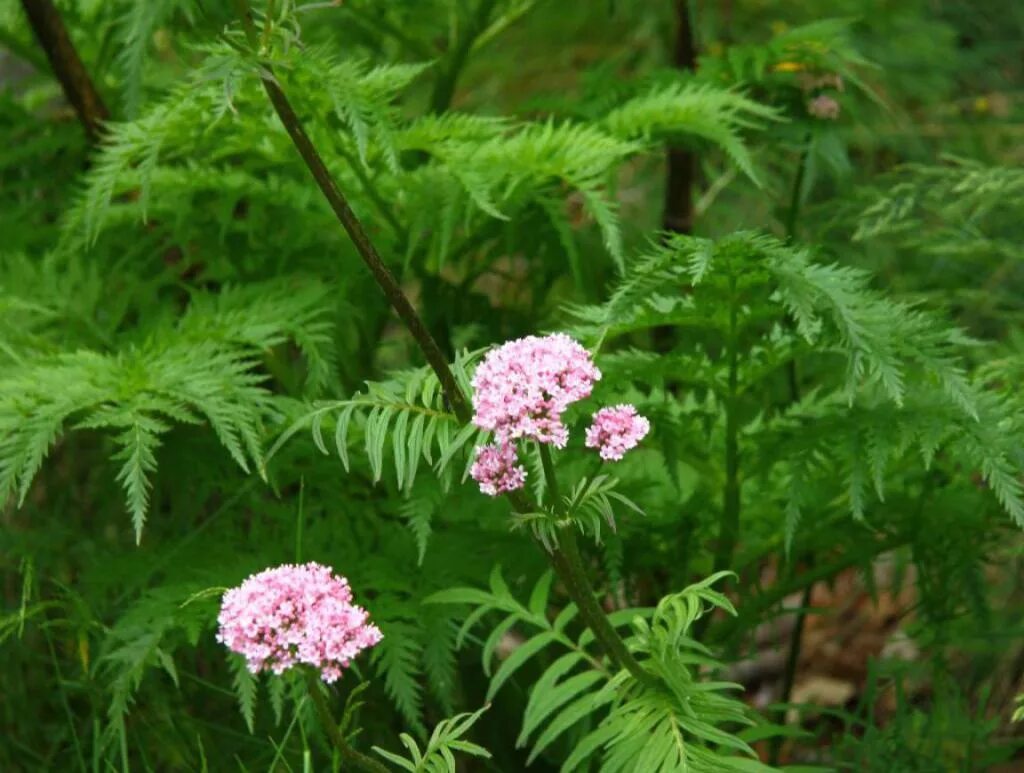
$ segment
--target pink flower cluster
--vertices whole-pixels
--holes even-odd
[[[474,423],[481,428],[493,431],[500,444],[526,437],[563,448],[568,441],[568,429],[562,422],[562,415],[570,404],[590,395],[593,385],[601,376],[588,351],[577,342],[565,334],[555,334],[542,337],[530,336],[508,342],[489,353],[476,371],[473,381]]]
[[[380,629],[368,622],[368,612],[352,603],[352,595],[347,579],[334,575],[331,569],[315,563],[285,565],[263,571],[248,578],[238,587],[227,591],[222,599],[217,640],[233,651],[245,656],[249,670],[254,674],[267,669],[278,674],[298,664],[307,664],[319,669],[323,680],[329,683],[337,680],[353,658],[363,650],[376,644],[383,638]]]
[[[562,419],[563,413],[572,403],[588,397],[601,375],[585,348],[565,334],[553,334],[544,337],[530,336],[508,342],[488,353],[477,370],[473,380],[474,425],[494,432],[496,443],[476,448],[476,458],[470,470],[471,477],[478,482],[483,493],[494,496],[524,487],[527,471],[517,460],[515,441],[524,438],[564,448],[570,434]],[[604,460],[619,460],[649,432],[650,424],[633,406],[622,405],[597,411],[586,436],[586,446],[598,449]]]
[[[499,443],[478,448],[476,459],[470,470],[471,477],[480,484],[480,488],[483,493],[493,496],[521,488],[525,483],[526,469],[518,463],[514,445],[510,443]]]
[[[819,95],[808,101],[807,106],[808,113],[814,117],[823,120],[834,120],[838,119],[841,109],[840,103],[833,97],[826,95]]]
[[[602,460],[621,460],[625,452],[637,446],[650,430],[650,423],[648,419],[638,414],[634,405],[622,405],[603,408],[594,414],[593,421],[586,434],[586,447],[598,449]]]

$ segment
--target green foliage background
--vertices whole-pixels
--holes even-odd
[[[316,559],[345,574],[386,637],[340,684],[339,705],[362,682],[359,746],[400,753],[399,731],[424,748],[439,720],[492,703],[484,714],[447,725],[493,755],[465,760],[465,770],[751,770],[748,742],[767,760],[768,735],[786,733],[787,760],[852,770],[986,770],[1018,753],[1010,718],[1021,681],[1022,444],[1024,163],[1020,3],[904,0],[690,3],[699,60],[695,73],[672,68],[677,7],[666,1],[418,0],[274,3],[261,65],[246,55],[232,2],[63,0],[56,5],[115,118],[99,148],[90,148],[14,1],[0,13],[0,405],[1,747],[2,770],[287,770],[330,765],[307,703],[289,680],[252,679],[214,640],[218,591],[271,564]],[[477,434],[464,431],[310,178],[260,87],[257,68],[271,64],[345,195],[465,383],[484,348],[521,335],[565,329],[590,347],[605,375],[589,407],[629,400],[652,420],[653,434],[610,473],[644,517],[613,501],[617,528],[583,544],[587,566],[646,665],[672,682],[671,699],[606,671],[523,523],[463,480]],[[723,665],[753,652],[756,628],[780,614],[783,598],[886,555],[917,591],[915,614],[902,625],[920,653],[913,661],[879,659],[856,701],[831,714],[803,706],[804,730],[767,727],[717,684]],[[667,147],[694,153],[694,234],[662,233]],[[810,114],[808,76],[840,75],[836,121]],[[558,467],[566,481],[595,478],[579,429]],[[685,722],[679,695],[704,701]],[[895,695],[893,712],[877,717],[879,695]],[[539,460],[530,458],[531,485],[543,487]]]

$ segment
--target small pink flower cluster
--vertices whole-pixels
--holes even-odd
[[[814,117],[823,120],[836,120],[839,116],[841,109],[839,102],[833,97],[826,95],[819,95],[808,101],[807,106],[808,113]]]
[[[592,424],[587,430],[585,443],[588,448],[598,449],[602,460],[621,460],[626,452],[636,447],[650,429],[650,423],[648,419],[638,414],[634,406],[625,404],[604,408],[595,413]]]
[[[564,448],[570,434],[561,417],[569,405],[590,395],[594,384],[601,376],[588,351],[566,334],[553,334],[545,337],[530,336],[508,342],[490,352],[478,368],[473,380],[474,425],[495,432],[496,444],[476,448],[477,455],[469,473],[484,493],[493,496],[524,487],[527,472],[517,461],[515,441],[524,438]],[[624,405],[600,410],[587,434],[587,446],[599,449],[603,460],[620,459],[627,450],[634,448],[650,429],[649,420],[638,415],[634,407]]]
[[[568,430],[561,420],[562,415],[570,404],[590,395],[593,384],[602,377],[586,349],[564,333],[543,337],[530,336],[508,342],[489,353],[477,370],[473,380],[474,423],[481,428],[493,431],[499,443],[507,443],[522,437],[564,448],[568,439]]]
[[[526,469],[517,463],[515,446],[511,443],[499,443],[478,448],[476,459],[470,470],[471,477],[479,483],[482,492],[491,496],[496,496],[505,492],[519,489],[525,484]]]
[[[285,565],[265,570],[246,579],[241,585],[226,592],[222,601],[217,639],[231,650],[245,656],[249,670],[253,673],[269,670],[279,674],[298,664],[308,664],[320,670],[323,682],[334,683],[357,654],[381,641],[382,635],[377,627],[368,622],[368,613],[362,608],[352,604],[352,595],[347,579],[334,575],[331,569],[316,563]]]

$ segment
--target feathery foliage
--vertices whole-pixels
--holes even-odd
[[[762,4],[551,3],[541,0],[61,1],[53,5],[112,118],[93,145],[76,120],[73,85],[41,46],[21,3],[0,5],[0,533],[3,770],[302,770],[354,765],[427,773],[460,771],[979,770],[1019,761],[1020,549],[1024,520],[1021,263],[1024,181],[1019,168],[1020,49],[1006,32],[1024,24],[1020,3],[831,3]],[[399,291],[423,321],[468,399],[474,367],[494,344],[562,330],[588,346],[603,378],[565,413],[570,440],[549,459],[531,442],[518,448],[527,484],[511,497],[484,497],[468,475],[477,449],[495,439],[457,416],[412,332],[392,310]],[[263,568],[312,560],[343,574],[384,640],[348,665],[341,681],[312,691],[298,673],[256,674],[216,639],[222,593]],[[651,430],[621,461],[602,460],[583,440],[595,410],[633,404]],[[350,208],[382,264],[337,221]],[[841,706],[814,692],[824,675],[852,694]],[[662,232],[671,223],[691,223],[692,233]]]
[[[420,749],[414,738],[406,734],[401,734],[401,740],[408,752],[408,759],[376,747],[376,752],[399,768],[414,773],[455,773],[456,767],[455,751],[478,757],[488,758],[490,754],[483,748],[476,744],[463,740],[464,736],[487,707],[472,713],[464,713],[442,721],[435,727],[424,749]]]

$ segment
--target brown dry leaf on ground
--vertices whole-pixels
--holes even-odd
[[[866,684],[870,662],[883,655],[908,659],[916,657],[916,649],[901,631],[916,601],[912,582],[893,583],[891,560],[883,556],[874,566],[872,583],[866,583],[859,569],[846,570],[829,583],[818,582],[813,588],[800,642],[800,653],[790,701],[826,707],[842,707],[857,698]],[[755,703],[762,706],[781,699],[782,683],[796,615],[787,613],[763,624],[755,631],[756,655],[735,665],[729,676],[746,685],[757,688]],[[783,607],[796,609],[802,603],[801,593],[793,593],[784,600]]]

